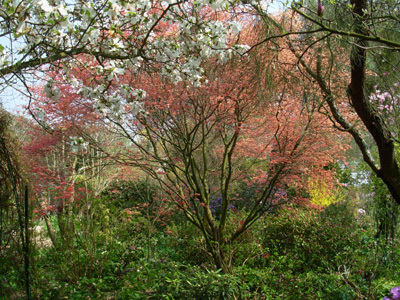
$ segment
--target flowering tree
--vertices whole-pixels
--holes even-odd
[[[66,78],[77,84],[68,70],[74,66],[84,67],[88,65],[93,77],[101,75],[110,80],[117,74],[121,74],[128,68],[155,67],[160,68],[172,77],[179,78],[187,77],[197,81],[200,70],[196,68],[199,59],[198,52],[203,57],[213,56],[222,49],[229,53],[240,50],[241,46],[227,46],[227,37],[230,32],[240,30],[239,24],[228,20],[220,21],[207,16],[225,11],[228,1],[111,1],[58,1],[2,0],[0,11],[0,35],[2,39],[0,46],[0,70],[1,86],[10,85],[17,89],[15,82],[19,80],[28,88],[28,79],[42,75],[38,70],[45,72],[50,68],[64,67]],[[96,68],[92,69],[93,64],[83,65],[80,59],[75,59],[84,53],[96,64]],[[57,98],[58,92],[51,90],[52,82],[48,82],[48,92]],[[107,81],[104,85],[95,91],[102,92],[106,91]]]

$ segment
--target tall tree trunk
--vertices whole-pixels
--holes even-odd
[[[395,201],[400,205],[400,170],[395,153],[394,141],[390,132],[384,120],[370,103],[368,97],[365,92],[366,64],[368,42],[364,39],[356,39],[352,50],[350,64],[351,62],[351,81],[348,87],[348,93],[351,99],[352,104],[358,115],[372,136],[377,146],[379,155],[380,167],[376,175],[381,178],[388,188]],[[353,7],[353,16],[355,27],[355,32],[365,35],[368,35],[368,26],[366,22],[367,0],[350,0]]]

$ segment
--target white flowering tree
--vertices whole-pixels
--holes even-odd
[[[202,1],[149,1],[145,0],[131,1],[113,0],[109,1],[15,0],[2,0],[0,8],[0,70],[1,86],[14,85],[16,80],[21,80],[25,84],[26,75],[30,72],[37,75],[40,67],[42,72],[52,67],[60,66],[61,62],[67,79],[73,80],[68,68],[75,66],[80,68],[93,67],[92,77],[104,76],[103,87],[97,87],[96,91],[104,93],[108,81],[112,80],[116,74],[122,74],[128,68],[156,67],[162,69],[164,73],[176,80],[184,78],[199,80],[200,76],[199,59],[215,55],[223,50],[227,50],[220,58],[241,48],[228,45],[228,35],[232,30],[237,32],[241,29],[237,22],[221,21],[211,17],[217,13],[223,13],[228,7],[228,1]],[[52,91],[50,82],[45,93],[57,97],[57,91]],[[81,62],[82,55],[86,55],[85,64]]]

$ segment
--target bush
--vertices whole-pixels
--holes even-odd
[[[179,262],[198,266],[205,265],[213,265],[212,258],[207,252],[206,248],[205,241],[202,234],[199,229],[192,224],[188,222],[184,222],[171,226],[169,229],[169,234],[166,238],[167,242],[168,253],[171,258],[172,259]]]
[[[326,271],[330,269],[336,269],[342,262],[337,260],[337,256],[342,253],[351,251],[360,245],[360,241],[357,235],[356,224],[351,212],[342,204],[336,204],[323,211],[312,209],[287,209],[281,212],[276,216],[267,216],[265,219],[265,230],[263,234],[263,246],[270,251],[271,255],[282,262],[283,266],[291,268],[294,272],[305,272],[315,270],[316,268]]]
[[[140,181],[113,181],[108,188],[103,191],[100,197],[110,200],[113,206],[123,209],[136,207],[139,204],[151,204],[154,200],[154,195],[157,190],[156,186],[150,182],[146,180],[142,180]]]
[[[230,299],[234,298],[238,291],[238,278],[232,275],[226,274],[222,274],[217,271],[209,270],[205,270],[199,267],[195,267],[168,261],[154,261],[132,266],[132,272],[128,274],[124,286],[116,299],[197,299],[201,300]]]

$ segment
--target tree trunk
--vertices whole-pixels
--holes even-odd
[[[369,102],[369,99],[365,92],[366,66],[366,62],[368,42],[363,39],[356,39],[352,50],[350,64],[351,62],[351,81],[348,88],[348,93],[355,110],[367,129],[371,134],[377,146],[379,155],[380,167],[376,175],[381,178],[388,188],[395,201],[400,205],[400,169],[396,157],[394,143],[391,133],[382,117],[378,113]],[[368,34],[368,26],[365,20],[365,13],[367,10],[367,0],[352,0],[350,4],[354,5],[353,10],[353,16],[355,27],[355,32],[362,34]]]
[[[226,274],[230,272],[230,268],[229,263],[226,262],[226,256],[223,250],[223,248],[219,243],[215,243],[214,245],[214,249],[212,249],[212,253],[216,267]]]
[[[55,237],[54,231],[52,227],[51,223],[50,223],[47,215],[45,215],[44,218],[46,225],[49,236],[50,239],[55,249],[59,249],[58,244]]]

